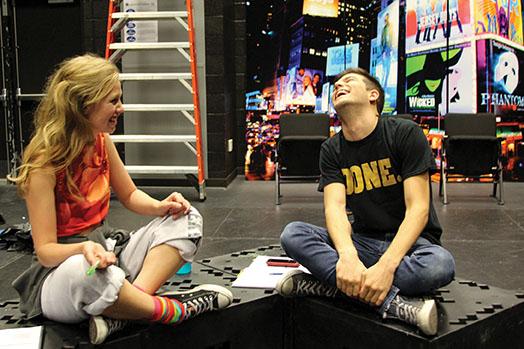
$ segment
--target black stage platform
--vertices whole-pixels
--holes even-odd
[[[415,329],[398,322],[384,321],[376,314],[361,304],[340,299],[334,300],[316,297],[284,299],[271,290],[231,288],[231,284],[241,269],[247,267],[256,255],[284,256],[279,246],[272,245],[206,259],[193,263],[193,272],[185,277],[175,276],[164,285],[169,289],[188,289],[204,283],[212,283],[230,288],[235,296],[233,304],[228,308],[219,312],[206,313],[176,327],[152,324],[133,324],[108,339],[100,348],[212,348],[216,349],[249,348],[435,348],[511,348],[524,346],[524,294],[459,279],[436,292],[434,296],[439,305],[439,330],[437,336],[429,338],[421,334]],[[17,301],[0,302],[0,329],[25,326],[44,325],[45,329],[43,348],[89,348],[87,323],[76,325],[64,325],[48,321],[28,322],[21,320]]]

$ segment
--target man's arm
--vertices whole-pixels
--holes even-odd
[[[430,195],[429,190],[429,175],[426,171],[425,173],[408,178],[403,182],[406,211],[404,218],[395,237],[389,247],[377,263],[364,272],[359,298],[363,300],[379,306],[384,300],[392,285],[395,271],[403,258],[419,237],[428,220]]]
[[[351,239],[351,227],[347,217],[346,208],[346,190],[344,185],[340,183],[330,183],[324,189],[324,201],[326,224],[329,235],[339,255],[339,259],[336,266],[337,288],[349,296],[357,297],[361,286],[362,273],[367,270],[358,257],[357,251]]]

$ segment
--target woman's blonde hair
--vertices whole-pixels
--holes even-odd
[[[87,115],[88,108],[98,103],[110,93],[115,83],[119,81],[117,67],[107,60],[91,54],[86,54],[67,59],[60,64],[55,72],[49,77],[44,90],[45,95],[37,107],[34,117],[34,132],[29,145],[25,148],[21,165],[18,169],[18,176],[7,178],[16,183],[20,194],[25,195],[31,172],[38,169],[51,168],[57,172],[65,169],[66,186],[72,194],[77,193],[78,189],[74,183],[69,168],[72,163],[82,152],[85,146],[94,143],[94,136]]]

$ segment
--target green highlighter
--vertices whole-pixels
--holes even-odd
[[[100,260],[98,260],[91,266],[90,266],[86,272],[87,277],[88,276],[92,276],[95,272],[100,263]]]

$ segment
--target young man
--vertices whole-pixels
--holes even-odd
[[[380,118],[384,102],[384,92],[377,80],[361,68],[350,68],[337,76],[333,93],[333,104],[342,123],[342,131],[322,144],[320,161],[321,175],[319,190],[324,192],[324,203],[327,229],[300,222],[289,223],[282,233],[281,242],[286,253],[310,270],[312,275],[295,270],[285,275],[277,285],[277,291],[284,296],[313,295],[335,296],[341,293],[371,305],[385,318],[395,318],[417,326],[427,335],[436,335],[438,322],[435,301],[409,297],[424,295],[450,282],[454,276],[454,260],[450,253],[440,246],[441,228],[431,201],[431,190],[429,172],[436,164],[422,130],[413,122],[392,117]],[[355,220],[350,224],[346,211],[349,207]]]

